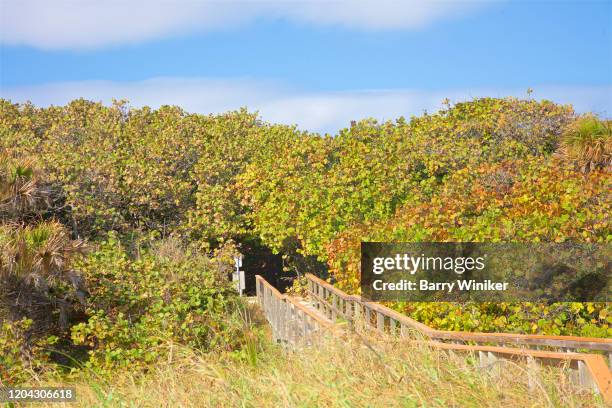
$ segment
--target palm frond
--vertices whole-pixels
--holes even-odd
[[[0,165],[0,215],[4,214],[13,217],[19,218],[28,213],[40,209],[43,205],[48,203],[49,195],[48,189],[40,182],[32,160],[19,160],[7,158],[5,155],[1,155],[4,165]]]
[[[612,168],[612,126],[610,121],[603,121],[592,115],[587,115],[578,119],[567,128],[562,136],[559,154],[561,158],[571,163],[582,172],[587,172],[598,169],[608,169]]]

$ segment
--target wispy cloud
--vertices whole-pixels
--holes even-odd
[[[416,29],[446,18],[454,18],[482,7],[492,1],[394,0],[133,0],[127,1],[107,0],[0,0],[0,41],[9,44],[26,45],[47,49],[70,48],[84,49],[117,44],[130,43],[199,31],[213,30],[236,26],[261,19],[284,19],[311,24],[336,25],[369,30],[400,29]]]
[[[170,78],[157,78],[136,82],[82,81],[55,83],[43,85],[7,88],[0,90],[0,96],[16,102],[30,101],[41,106],[64,104],[69,101],[80,97],[109,103],[114,99],[128,99],[133,106],[148,105],[154,107],[166,104],[178,105],[191,112],[208,113],[218,113],[243,107],[260,112],[263,119],[272,122],[298,125],[301,129],[322,132],[334,133],[339,129],[345,127],[353,120],[371,117],[381,120],[394,119],[398,117],[422,114],[424,110],[434,112],[440,108],[444,97],[456,102],[484,96],[506,96],[527,97],[527,87],[519,89],[454,89],[433,91],[408,89],[378,90],[360,90],[337,92],[308,92],[277,82],[242,79]],[[612,86],[547,86],[533,86],[535,92],[530,96],[539,99],[549,99],[559,103],[572,103],[578,112],[591,111],[610,118],[612,111]]]

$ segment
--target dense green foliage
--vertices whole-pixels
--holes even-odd
[[[90,254],[84,255],[85,243],[71,238],[71,231],[57,219],[66,218],[61,206],[53,205],[61,200],[63,193],[60,187],[46,180],[45,175],[31,164],[37,160],[15,159],[6,150],[1,152],[0,183],[0,379],[3,385],[19,383],[36,371],[51,367],[84,365],[97,372],[111,372],[118,367],[145,368],[147,364],[165,356],[177,344],[189,346],[199,350],[232,350],[243,345],[244,336],[239,315],[243,307],[235,292],[229,288],[226,276],[235,248],[229,243],[219,248],[210,256],[192,252],[176,239],[155,240],[146,234],[135,237],[130,233],[133,250],[130,254],[122,246],[112,230],[100,230],[108,236],[105,242],[89,242]]]
[[[131,259],[117,240],[111,237],[93,253],[79,263],[78,268],[82,271],[87,282],[90,295],[87,306],[88,320],[72,327],[72,339],[75,344],[90,346],[88,366],[111,370],[119,366],[134,368],[139,364],[147,365],[167,356],[172,345],[186,345],[199,350],[223,349],[231,350],[239,346],[242,340],[242,328],[234,318],[231,312],[240,308],[235,291],[231,290],[215,263],[224,257],[221,253],[216,261],[175,248],[175,259],[165,257],[159,250],[154,253],[147,250],[135,260]]]
[[[294,127],[268,124],[244,110],[213,116],[190,114],[176,107],[134,109],[121,101],[109,106],[78,99],[67,105],[46,108],[0,100],[0,216],[0,265],[4,277],[19,278],[20,285],[53,297],[41,310],[65,324],[56,324],[51,341],[85,349],[86,365],[103,371],[126,365],[140,365],[164,356],[171,344],[181,343],[205,350],[240,347],[244,339],[230,317],[240,309],[223,275],[231,242],[255,242],[285,256],[286,264],[302,273],[325,265],[333,282],[345,290],[358,291],[360,241],[564,241],[611,242],[611,140],[609,123],[592,116],[576,116],[571,108],[546,101],[485,98],[446,107],[438,113],[380,123],[370,119],[354,123],[334,136],[300,132]],[[610,304],[395,304],[393,306],[430,325],[455,330],[509,331],[612,336]],[[6,340],[30,337],[30,351],[49,337],[28,335],[41,319],[27,307],[17,316],[5,289],[0,310]],[[14,361],[15,342],[4,340],[5,358]],[[91,251],[82,257],[80,239],[88,239]],[[29,256],[15,262],[17,250]],[[177,243],[167,258],[168,241]]]
[[[427,200],[437,194],[457,172],[468,174],[482,165],[542,156],[554,151],[564,127],[573,120],[572,109],[547,102],[521,101],[510,99],[483,99],[474,102],[459,104],[433,115],[379,124],[373,121],[361,121],[333,138],[289,142],[268,151],[262,150],[244,174],[244,193],[252,210],[251,216],[255,230],[265,242],[281,252],[286,241],[297,238],[304,253],[317,256],[324,261],[329,257],[326,247],[338,234],[357,224],[389,219],[403,205],[420,199]],[[408,236],[407,241],[418,240],[418,236]]]

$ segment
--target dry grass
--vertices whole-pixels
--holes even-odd
[[[320,346],[293,352],[261,340],[242,354],[216,354],[202,355],[186,349],[176,349],[172,361],[160,361],[146,376],[120,372],[111,380],[103,380],[92,375],[76,381],[78,403],[65,406],[92,407],[378,407],[587,407],[604,406],[591,392],[579,392],[570,385],[560,370],[540,369],[534,386],[530,391],[524,366],[505,362],[495,374],[478,369],[474,358],[440,352],[419,344],[404,342],[377,342],[374,348],[365,346],[363,340],[354,338],[349,340],[327,339]],[[62,405],[49,404],[55,408]]]

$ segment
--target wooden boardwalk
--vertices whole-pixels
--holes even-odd
[[[374,331],[379,334],[405,338],[409,341],[419,341],[435,348],[457,352],[473,353],[478,356],[481,368],[492,367],[497,359],[520,360],[526,362],[529,370],[536,370],[538,364],[558,367],[570,371],[570,379],[578,386],[592,389],[603,396],[605,402],[612,403],[612,374],[609,367],[612,362],[612,339],[590,338],[571,336],[526,335],[498,333],[453,332],[434,329],[375,302],[371,302],[358,296],[349,295],[311,274],[307,274],[308,284],[308,299],[301,299],[282,294],[260,276],[256,276],[257,300],[271,326],[274,340],[291,347],[312,346],[322,335],[343,335],[357,328]]]

